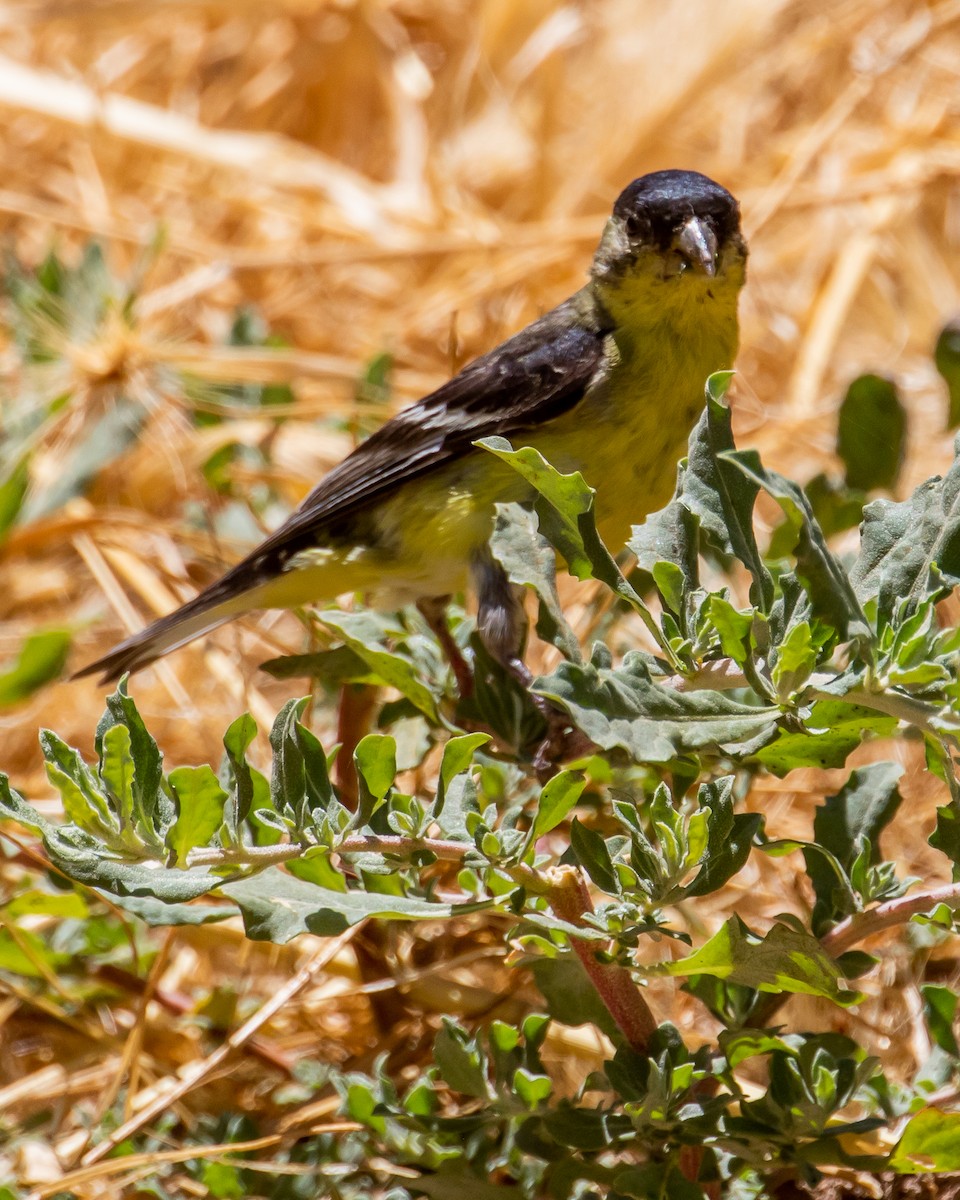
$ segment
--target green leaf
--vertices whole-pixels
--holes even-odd
[[[849,487],[866,491],[879,488],[892,490],[896,485],[906,449],[907,419],[896,385],[892,380],[873,374],[864,374],[850,384],[839,410],[837,452],[844,463],[846,483]]]
[[[167,904],[181,904],[210,892],[222,882],[221,878],[204,868],[190,868],[176,871],[161,869],[156,862],[129,862],[104,856],[102,844],[79,844],[57,828],[52,828],[44,838],[44,845],[52,862],[70,878],[76,881],[121,897],[128,896],[153,897]]]
[[[808,621],[802,620],[790,625],[785,637],[777,648],[775,664],[771,673],[778,695],[783,702],[803,688],[816,666],[823,638],[815,635]]]
[[[384,646],[381,641],[382,627],[374,615],[363,612],[343,612],[326,610],[319,615],[323,624],[335,631],[354,654],[364,662],[381,682],[396,689],[434,724],[439,720],[435,698],[423,682],[415,665],[406,658]]]
[[[670,651],[648,607],[620,572],[615,560],[599,537],[594,516],[594,490],[587,485],[580,473],[562,474],[550,465],[536,449],[527,446],[515,451],[504,438],[494,437],[477,441],[477,445],[494,454],[516,470],[538,493],[535,505],[541,532],[562,556],[570,573],[580,580],[596,579],[604,583],[641,616],[653,636],[669,655]]]
[[[102,756],[99,771],[100,778],[107,787],[114,810],[119,814],[121,831],[136,833],[136,815],[133,789],[135,773],[131,747],[130,730],[124,725],[117,724],[105,730],[101,738]]]
[[[656,579],[655,573],[659,564],[668,563],[678,568],[682,575],[684,590],[688,593],[699,587],[699,521],[696,515],[676,497],[663,509],[646,517],[642,525],[634,526],[627,547],[636,557],[638,569]],[[671,607],[679,615],[682,611],[674,597]]]
[[[223,822],[224,804],[228,798],[211,767],[204,764],[196,767],[181,767],[172,771],[168,778],[176,800],[177,808],[177,819],[167,832],[165,842],[172,854],[174,862],[180,866],[185,865],[190,850],[208,845]]]
[[[575,1026],[591,1023],[607,1035],[616,1044],[623,1042],[623,1035],[598,993],[579,959],[572,953],[555,958],[538,957],[531,962],[530,967],[537,987],[545,999],[550,1016],[560,1023]]]
[[[683,890],[686,897],[705,896],[717,890],[743,867],[749,854],[755,838],[763,823],[761,814],[733,814],[733,776],[727,776],[700,786],[698,794],[699,806],[710,813],[706,851],[703,857],[701,868],[693,882]]]
[[[908,1123],[889,1163],[890,1169],[901,1174],[912,1174],[926,1172],[943,1172],[960,1170],[960,1112],[942,1112],[933,1108],[927,1108],[914,1115]]]
[[[239,827],[247,818],[254,804],[257,788],[254,775],[246,759],[246,752],[257,733],[257,725],[250,713],[244,713],[232,722],[223,737],[223,741],[229,773],[228,783],[234,799],[232,816],[234,829],[234,836],[238,836]]]
[[[449,1018],[443,1017],[441,1029],[434,1040],[434,1059],[442,1077],[451,1088],[465,1095],[472,1096],[489,1102],[492,1098],[492,1090],[487,1080],[483,1057],[474,1041],[469,1034]]]
[[[478,1178],[472,1173],[467,1174],[457,1171],[441,1174],[423,1174],[417,1177],[413,1191],[423,1194],[429,1200],[515,1200],[516,1185],[510,1182],[490,1182]],[[390,1200],[405,1200],[410,1193],[405,1191],[391,1193]]]
[[[44,839],[51,835],[56,835],[56,827],[47,822],[44,817],[14,789],[10,787],[8,775],[0,773],[0,819],[9,819],[15,821],[34,834]]]
[[[50,730],[42,729],[39,738],[44,757],[47,777],[60,794],[64,809],[69,821],[92,836],[112,843],[119,830],[119,822],[100,786],[100,782],[78,753]]]
[[[762,1030],[749,1029],[723,1030],[719,1036],[719,1045],[725,1056],[731,1070],[735,1069],[744,1062],[754,1057],[770,1054],[778,1051],[793,1055],[796,1051],[783,1038]]]
[[[859,525],[867,495],[861,491],[849,488],[839,478],[820,472],[803,487],[809,501],[816,520],[827,538]],[[793,540],[787,525],[783,523],[774,534],[769,549],[770,558],[784,557],[789,554]],[[787,535],[783,541],[778,540],[778,535]]]
[[[299,857],[286,863],[287,870],[297,878],[329,890],[345,893],[348,889],[345,877],[332,863],[329,851],[312,848]]]
[[[204,1161],[201,1166],[200,1181],[207,1193],[216,1200],[240,1200],[249,1194],[242,1177],[240,1168],[225,1161]]]
[[[619,895],[621,891],[620,884],[604,839],[601,835],[585,826],[576,817],[571,826],[570,837],[571,847],[578,861],[595,885],[609,895]]]
[[[661,685],[651,678],[649,667],[642,654],[630,652],[620,667],[562,663],[554,674],[537,679],[533,690],[548,698],[569,713],[575,725],[604,750],[623,748],[639,763],[665,763],[682,754],[774,735],[780,715],[779,708],[750,706],[728,698],[723,692],[708,690],[681,691]]]
[[[50,630],[29,635],[24,641],[14,666],[0,674],[0,707],[10,707],[27,698],[45,684],[59,677],[62,672],[73,637],[69,632],[61,630]]]
[[[0,972],[8,972],[34,979],[42,979],[45,972],[50,975],[56,975],[69,962],[69,955],[53,952],[47,942],[28,929],[19,928],[15,937],[6,929],[0,928]]]
[[[549,1098],[552,1092],[552,1083],[548,1075],[535,1074],[519,1066],[514,1073],[512,1080],[513,1090],[525,1107],[532,1111],[536,1109]]]
[[[947,385],[948,393],[948,411],[945,425],[946,429],[954,429],[960,422],[960,322],[955,320],[948,323],[939,335],[934,354],[935,365]]]
[[[483,733],[473,733],[450,738],[444,746],[438,779],[435,815],[439,815],[443,808],[448,789],[455,778],[465,772],[473,763],[476,750],[490,741],[490,735]]]
[[[930,845],[945,854],[951,861],[954,866],[954,874],[960,866],[960,805],[953,801],[937,808],[937,817],[935,830],[928,839]]]
[[[156,742],[147,730],[133,700],[127,692],[126,676],[118,684],[116,690],[106,699],[106,709],[99,722],[95,737],[95,749],[101,761],[103,757],[103,739],[107,730],[118,724],[126,726],[130,735],[130,749],[134,765],[134,776],[132,786],[134,802],[137,812],[137,828],[143,833],[154,830],[162,836],[173,819],[173,806],[161,792],[162,756]]]
[[[402,920],[434,920],[464,915],[489,906],[485,903],[446,904],[415,897],[396,896],[352,890],[345,893],[326,889],[300,880],[277,868],[269,868],[256,875],[221,886],[220,891],[236,902],[242,911],[247,937],[283,943],[306,931],[324,937],[337,935],[356,923],[371,917]]]
[[[546,504],[538,506],[542,529],[548,539],[562,554],[571,574],[582,580],[594,578],[594,564],[584,541],[582,522],[592,523],[595,491],[585,481],[579,471],[564,475],[552,467],[536,449],[527,446],[515,451],[505,439],[494,437],[481,440],[477,444],[509,465],[530,483]]]
[[[6,535],[17,519],[26,495],[29,482],[29,458],[25,453],[13,466],[4,472],[4,477],[0,483],[0,544]]]
[[[544,787],[538,800],[537,810],[531,829],[529,840],[531,844],[561,823],[578,801],[586,785],[586,780],[582,772],[574,770],[566,770],[558,773]]]
[[[109,899],[110,903],[135,916],[150,927],[182,926],[196,926],[216,923],[236,916],[236,908],[233,904],[191,903],[182,903],[163,901],[152,896],[111,894],[100,888],[95,888],[98,894]],[[204,888],[197,895],[210,889]]]
[[[474,633],[469,641],[473,656],[474,690],[472,697],[461,697],[456,710],[456,719],[460,725],[479,725],[492,731],[506,746],[525,747],[533,744],[540,745],[545,734],[546,725],[542,714],[535,706],[528,688],[522,685],[517,677],[491,655],[478,635]]]
[[[789,839],[764,842],[763,852],[775,857],[800,849],[803,853],[808,876],[812,882],[816,898],[811,924],[812,931],[819,937],[825,933],[839,920],[861,909],[862,905],[847,871],[832,852],[816,842],[806,842]]]
[[[662,964],[655,971],[673,976],[711,976],[765,992],[806,994],[828,999],[839,1005],[846,1006],[862,1001],[860,994],[840,989],[840,971],[812,935],[778,923],[762,938],[752,933],[738,917],[733,917],[702,947],[686,958]]]
[[[830,768],[843,766],[848,756],[859,746],[865,735],[883,737],[892,735],[897,726],[896,718],[840,700],[821,700],[814,703],[804,721],[804,731],[779,731],[776,738],[752,754],[752,758],[780,777],[797,768],[806,767]]]
[[[840,791],[826,798],[823,805],[816,809],[814,817],[814,840],[833,854],[841,864],[849,868],[857,854],[862,839],[868,839],[873,849],[871,862],[880,861],[879,836],[896,814],[902,800],[898,786],[904,768],[898,762],[880,761],[854,770]]]
[[[75,892],[64,892],[52,893],[33,888],[17,894],[3,906],[3,912],[6,917],[13,919],[25,916],[42,915],[63,918],[83,919],[89,916],[89,909],[83,898]]]
[[[725,452],[723,460],[736,466],[751,483],[764,490],[778,503],[795,535],[793,551],[796,561],[795,571],[807,591],[815,614],[836,629],[842,638],[850,636],[869,637],[871,631],[847,572],[828,547],[823,533],[815,519],[808,499],[799,486],[775,472],[765,469],[755,451]]]
[[[960,998],[952,988],[931,984],[922,984],[920,988],[923,998],[926,1023],[934,1043],[943,1051],[955,1059],[960,1058],[960,1053],[955,1032],[955,1025]]]
[[[368,819],[377,803],[383,800],[391,788],[397,773],[396,754],[396,741],[392,736],[377,734],[367,734],[358,744],[353,756],[361,786],[361,810]]]
[[[652,1163],[641,1166],[633,1166],[618,1170],[615,1179],[616,1196],[629,1197],[633,1200],[702,1200],[705,1194],[701,1185],[688,1179],[678,1166]]]
[[[743,473],[728,460],[727,454],[735,450],[730,410],[722,401],[731,377],[727,372],[712,376],[707,382],[705,409],[690,438],[687,462],[678,484],[678,498],[681,504],[697,517],[704,535],[721,553],[734,556],[742,562],[752,576],[751,602],[763,612],[768,612],[774,596],[773,581],[758,549],[753,529],[753,509],[759,486],[756,481]]]
[[[550,544],[539,532],[537,515],[521,504],[497,504],[494,528],[490,543],[492,554],[504,569],[510,582],[533,590],[539,599],[537,633],[542,639],[557,647],[566,659],[579,661],[581,657],[579,641],[567,622],[562,610],[556,586],[556,556]]]
[[[879,499],[865,506],[861,531],[861,550],[850,576],[856,594],[863,601],[876,598],[880,623],[889,623],[895,612],[908,617],[925,599],[942,597],[960,582],[960,461],[956,458],[944,478],[934,477],[919,486],[909,499],[899,503]]]
[[[299,833],[311,822],[319,823],[335,798],[328,774],[326,757],[318,740],[299,720],[310,698],[287,701],[279,712],[270,733],[270,742],[273,752],[270,792],[275,812],[290,818]]]
[[[683,570],[675,564],[668,562],[659,562],[654,565],[652,573],[654,582],[666,608],[671,612],[679,615],[684,609],[684,601],[686,593],[687,583]]]
[[[438,822],[443,833],[448,837],[472,843],[472,839],[467,823],[467,813],[478,811],[476,783],[467,771],[473,763],[476,750],[490,740],[489,735],[482,733],[474,733],[451,738],[445,745],[439,774],[437,792],[433,815]]]
[[[751,646],[751,633],[753,626],[753,612],[741,613],[725,598],[715,593],[709,596],[707,603],[707,612],[709,619],[719,636],[722,650],[725,655],[741,666],[749,659]]]
[[[345,644],[333,649],[294,655],[286,655],[267,660],[259,664],[261,670],[278,680],[298,679],[304,677],[319,680],[326,688],[337,689],[348,683],[368,684],[372,686],[382,686],[384,682],[376,671]]]

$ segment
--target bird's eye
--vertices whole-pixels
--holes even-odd
[[[644,217],[638,214],[634,213],[627,216],[624,221],[624,228],[627,235],[632,241],[640,240],[647,231],[648,224]]]

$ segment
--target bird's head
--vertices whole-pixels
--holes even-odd
[[[618,323],[622,314],[617,310],[649,305],[661,310],[665,318],[676,305],[690,313],[691,307],[728,294],[733,302],[744,280],[747,245],[741,233],[738,202],[726,189],[699,172],[666,169],[637,178],[618,197],[592,264],[591,278],[603,304]]]

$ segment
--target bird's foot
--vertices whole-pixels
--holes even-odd
[[[532,691],[533,675],[520,658],[514,658],[507,665],[509,671],[522,686],[546,724],[546,730],[533,757],[532,764],[540,782],[544,783],[558,773],[560,762],[590,754],[596,749],[594,743],[582,732],[571,725],[569,715],[550,702],[547,698]]]

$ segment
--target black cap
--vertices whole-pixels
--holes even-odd
[[[691,216],[710,218],[721,244],[739,228],[739,206],[734,197],[723,187],[699,172],[680,170],[664,170],[645,175],[635,180],[624,189],[614,205],[613,216],[624,220],[631,237],[652,242],[664,249],[669,245],[679,227]]]

